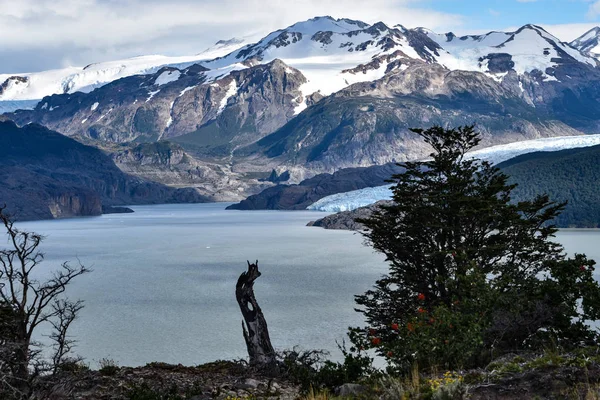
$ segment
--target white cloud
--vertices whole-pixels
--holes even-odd
[[[219,39],[227,39],[235,36],[260,35],[318,15],[325,15],[358,19],[368,22],[382,21],[392,24],[399,23],[409,27],[425,26],[435,30],[444,31],[461,27],[465,20],[459,15],[444,13],[421,7],[419,0],[293,0],[173,0],[169,1],[149,0],[0,0],[0,35],[2,42],[0,49],[0,57],[37,50],[44,51],[43,65],[35,65],[29,56],[21,69],[34,70],[45,69],[52,58],[49,54],[55,51],[54,68],[70,63],[78,65],[122,57],[158,53],[170,55],[194,54],[203,50]],[[11,61],[10,66],[19,65],[19,59]]]
[[[578,38],[588,31],[597,26],[597,23],[575,23],[571,24],[562,24],[546,25],[542,25],[547,31],[557,37],[562,41],[569,42]]]

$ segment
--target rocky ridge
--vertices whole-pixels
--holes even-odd
[[[96,148],[85,145],[38,125],[31,124],[21,128],[10,122],[0,122],[0,138],[3,145],[0,148],[0,203],[8,205],[8,212],[20,220],[63,218],[77,216],[100,215],[105,207],[135,204],[171,203],[184,203],[203,202],[208,200],[193,189],[176,189],[127,175],[117,168],[109,157]]]

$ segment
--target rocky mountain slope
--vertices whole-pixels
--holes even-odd
[[[411,29],[379,23],[371,25],[359,21],[318,17],[271,33],[256,43],[247,45],[223,56],[181,68],[165,67],[151,74],[124,77],[87,93],[60,94],[46,97],[32,110],[22,110],[6,115],[21,125],[31,122],[40,123],[67,135],[105,147],[115,143],[139,142],[176,141],[197,163],[181,166],[185,171],[200,167],[218,199],[236,200],[236,193],[250,194],[261,185],[249,181],[274,171],[295,183],[324,172],[330,173],[340,169],[377,165],[423,157],[427,150],[408,128],[434,125],[453,126],[476,123],[483,136],[483,146],[538,138],[596,133],[600,128],[600,68],[596,59],[582,42],[564,43],[537,25],[526,25],[514,32],[492,32],[485,35],[458,37],[451,33],[440,35],[423,28]],[[125,171],[151,177],[150,164],[136,165],[140,157],[115,156]],[[179,186],[188,179],[167,174],[160,181]]]
[[[117,168],[110,158],[96,148],[83,145],[65,136],[34,124],[19,128],[13,122],[0,122],[0,203],[8,205],[8,211],[20,220],[60,218],[87,215],[100,215],[104,207],[117,205],[190,202],[201,202],[207,200],[192,189],[175,189],[129,176]]]
[[[250,195],[255,194],[272,185],[277,180],[278,176],[275,171],[262,173],[247,174],[233,171],[228,165],[221,165],[200,160],[192,155],[176,143],[165,141],[112,147],[108,149],[116,165],[124,172],[148,180],[179,188],[192,187],[202,195],[213,201],[241,201]]]
[[[600,53],[600,27],[595,27],[570,43],[571,46],[581,51],[582,53],[593,56],[597,58]]]
[[[182,136],[181,141],[189,144],[199,151],[214,155],[229,155],[231,148],[256,141],[291,119],[301,94],[298,89],[305,79],[299,72],[277,60],[268,64],[251,67],[236,71],[227,70],[227,76],[221,78],[208,76],[216,73],[196,64],[186,69],[164,68],[152,75],[139,75],[121,79],[106,85],[88,94],[54,95],[43,99],[34,110],[19,110],[10,116],[19,124],[34,122],[40,123],[69,136],[80,136],[106,142],[153,141]]]

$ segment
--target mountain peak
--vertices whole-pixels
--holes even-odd
[[[585,54],[596,54],[600,53],[600,27],[596,26],[581,36],[570,43],[571,46],[579,50]]]
[[[360,21],[348,19],[336,19],[330,16],[319,16],[304,21],[300,21],[290,26],[283,30],[289,32],[297,32],[303,34],[313,34],[322,31],[329,31],[337,33],[343,33],[363,29],[370,26],[367,23]]]

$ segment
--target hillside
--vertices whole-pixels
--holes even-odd
[[[138,204],[202,202],[206,199],[192,189],[175,189],[162,185],[132,177],[120,171],[109,157],[96,148],[84,145],[59,133],[51,131],[41,126],[33,124],[20,128],[10,121],[0,122],[0,203],[8,205],[8,210],[20,220],[47,219],[101,214],[103,207]]]
[[[566,150],[555,152],[539,152],[522,155],[498,165],[503,171],[510,176],[512,182],[518,183],[518,187],[514,190],[513,201],[531,198],[536,195],[546,193],[555,201],[568,201],[567,207],[557,219],[557,224],[561,227],[575,227],[596,228],[600,227],[600,162],[600,146],[586,148]]]

